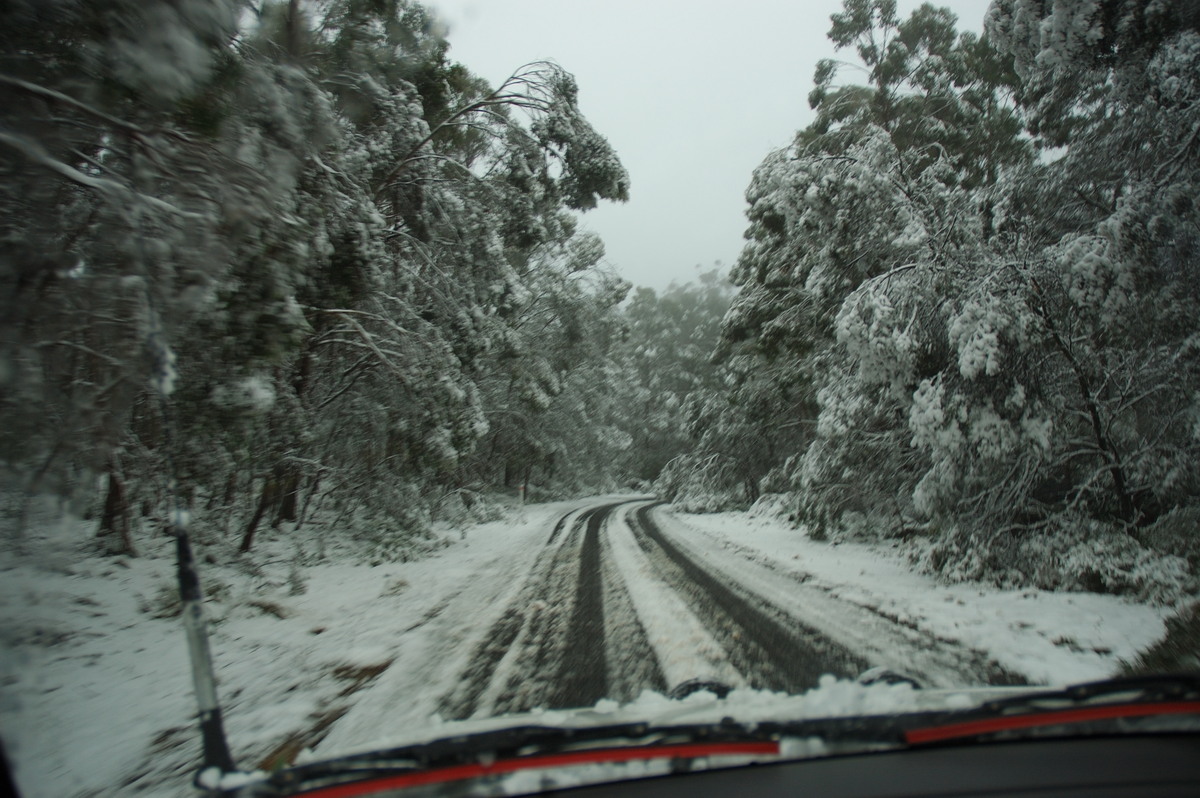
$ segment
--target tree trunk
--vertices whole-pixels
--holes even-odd
[[[108,487],[98,530],[97,536],[107,538],[107,544],[110,554],[136,556],[136,551],[133,544],[131,535],[128,503],[123,483],[115,463],[111,463],[108,472]]]
[[[745,477],[743,481],[749,503],[754,503],[760,497],[757,480],[756,480],[751,477]]]
[[[285,32],[288,59],[296,63],[300,60],[301,42],[302,42],[301,27],[300,5],[299,0],[290,0],[285,23]]]
[[[298,518],[298,496],[300,488],[300,474],[294,466],[287,466],[281,469],[278,481],[279,491],[277,510],[272,526],[278,526],[282,521],[295,522]]]
[[[1056,346],[1067,361],[1076,379],[1081,400],[1086,408],[1097,447],[1102,452],[1112,483],[1113,494],[1121,517],[1127,523],[1130,534],[1136,537],[1135,531],[1142,516],[1137,501],[1128,488],[1128,484],[1120,454],[1112,440],[1105,434],[1103,419],[1089,379],[1083,367],[1059,332],[1048,310],[1039,303],[1038,310]],[[1035,281],[1034,286],[1040,296],[1041,291]]]
[[[222,503],[228,508],[232,508],[235,499],[238,498],[238,472],[232,470],[226,480],[226,489],[222,498]]]
[[[313,499],[317,494],[320,484],[320,474],[313,477],[307,494],[301,507],[296,523],[295,531],[298,531],[309,517],[309,511]]]
[[[1090,383],[1081,371],[1076,371],[1080,391],[1089,414],[1093,433],[1098,445],[1105,453],[1114,492],[1121,514],[1132,528],[1136,527],[1140,514],[1133,496],[1129,492],[1122,462],[1114,444],[1103,431],[1103,422],[1091,391]]]
[[[259,501],[243,535],[241,543],[238,549],[239,553],[245,553],[251,550],[255,533],[261,520],[266,513],[277,501],[278,491],[277,484],[273,478],[268,478],[264,482]]]

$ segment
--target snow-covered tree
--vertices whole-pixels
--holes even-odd
[[[887,507],[897,516],[912,503],[906,498],[920,459],[908,450],[906,394],[944,365],[946,348],[933,340],[946,322],[925,301],[937,302],[955,269],[974,268],[976,249],[1001,230],[995,209],[1000,179],[1030,162],[1030,148],[1019,140],[1019,115],[1009,98],[1014,77],[984,39],[956,32],[952,14],[926,6],[900,21],[894,3],[851,0],[833,19],[830,37],[838,47],[854,47],[868,77],[868,86],[836,85],[840,65],[831,60],[819,63],[810,100],[819,116],[789,147],[769,155],[754,174],[748,192],[748,240],[732,276],[741,291],[725,320],[723,350],[732,367],[728,402],[714,404],[729,421],[709,427],[746,428],[732,438],[748,443],[742,460],[757,460],[757,473],[742,493],[752,499],[759,491],[802,490],[799,515],[821,523],[852,508]],[[904,297],[904,286],[922,288],[929,296]]]
[[[1134,530],[1195,495],[1196,442],[1189,431],[1197,376],[1192,349],[1198,315],[1196,209],[1192,201],[1200,174],[1196,97],[1200,95],[1200,40],[1194,8],[1173,3],[1063,2],[1048,3],[996,2],[988,18],[988,31],[1010,55],[1020,77],[1031,130],[1042,146],[1061,149],[1038,194],[1045,217],[1028,226],[1038,253],[1025,267],[1034,309],[1042,323],[1061,378],[1063,449],[1074,457],[1069,498]]]
[[[99,3],[11,3],[0,12],[3,44],[0,60],[0,156],[5,176],[2,206],[3,342],[3,462],[28,491],[92,492],[96,474],[107,474],[108,492],[100,525],[102,531],[128,530],[127,462],[140,443],[129,438],[132,416],[150,404],[147,391],[153,377],[165,391],[173,386],[176,334],[209,305],[233,250],[248,245],[245,223],[267,215],[273,199],[260,174],[244,168],[218,130],[226,90],[236,61],[237,4],[230,2],[111,2]],[[130,549],[127,537],[117,548]]]
[[[671,285],[660,294],[649,288],[639,288],[623,313],[628,333],[618,353],[629,386],[622,400],[625,412],[622,424],[632,442],[627,454],[627,475],[632,479],[653,483],[668,462],[692,450],[692,440],[687,431],[685,408],[691,398],[721,388],[721,371],[710,359],[719,339],[721,321],[733,297],[732,288],[717,268],[698,275],[697,281]]]
[[[1196,408],[1197,228],[1193,201],[1198,173],[1196,19],[1185,5],[1106,2],[997,2],[983,37],[952,35],[949,15],[927,6],[902,23],[891,3],[853,0],[833,20],[831,39],[856,49],[869,77],[869,86],[835,86],[836,64],[820,64],[812,98],[819,120],[756,170],[749,192],[749,240],[733,276],[743,289],[725,323],[726,351],[738,377],[710,403],[732,418],[723,427],[760,431],[792,424],[807,432],[782,453],[761,446],[774,468],[756,487],[790,494],[796,514],[813,532],[850,524],[878,532],[925,529],[940,533],[928,563],[944,572],[1057,585],[1078,582],[1063,570],[1091,540],[1106,551],[1132,551],[1119,540],[1147,539],[1196,502]],[[735,460],[729,441],[713,447],[705,467]]]
[[[431,14],[409,0],[236,3],[111,1],[102,3],[15,3],[4,9],[3,97],[4,229],[4,463],[30,490],[93,491],[92,473],[109,474],[101,526],[130,546],[130,506],[158,513],[170,461],[181,488],[239,531],[243,551],[263,524],[303,520],[305,509],[320,503],[376,518],[384,531],[419,528],[436,490],[459,483],[491,422],[485,408],[495,376],[512,372],[506,357],[511,342],[536,340],[530,307],[563,331],[529,369],[537,390],[566,381],[573,369],[593,364],[595,352],[572,351],[571,324],[608,314],[622,293],[598,277],[587,290],[570,270],[595,271],[597,243],[577,236],[570,212],[627,197],[629,180],[613,151],[580,113],[575,79],[555,63],[531,63],[495,89],[446,57],[448,46]],[[171,391],[167,414],[149,386],[152,377]]]

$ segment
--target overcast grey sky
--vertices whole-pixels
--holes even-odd
[[[726,270],[737,259],[745,227],[744,192],[753,170],[770,150],[783,146],[813,118],[806,101],[817,59],[836,56],[826,36],[830,14],[842,8],[839,0],[427,0],[449,25],[450,57],[497,85],[524,62],[552,58],[578,78],[581,110],[614,147],[631,175],[631,200],[624,205],[605,204],[583,216],[584,225],[604,238],[608,261],[632,283],[662,289],[672,281],[687,281],[720,260]],[[980,31],[989,0],[934,0],[956,13],[961,29]],[[914,0],[899,0],[900,13],[906,17],[919,3]]]

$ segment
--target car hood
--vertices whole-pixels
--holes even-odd
[[[450,737],[460,738],[515,727],[537,726],[566,729],[592,729],[633,724],[664,726],[718,724],[731,719],[739,724],[785,723],[809,719],[893,715],[970,709],[992,701],[1051,691],[1057,688],[1030,686],[995,686],[949,689],[916,689],[908,684],[862,684],[829,676],[822,678],[818,687],[797,695],[749,688],[734,688],[723,698],[705,690],[677,700],[653,691],[644,691],[636,700],[623,704],[605,698],[591,707],[563,710],[536,709],[532,711],[477,719],[444,721],[434,716],[428,726],[385,738],[367,748],[335,752],[340,755],[425,743]]]
[[[813,689],[797,695],[744,688],[730,690],[723,698],[703,689],[679,699],[648,691],[626,705],[605,699],[590,707],[567,710],[541,710],[486,718],[450,721],[432,718],[430,724],[412,732],[383,738],[368,748],[357,750],[305,752],[293,768],[273,774],[200,774],[198,784],[214,793],[244,797],[322,794],[317,786],[349,777],[399,773],[404,786],[427,784],[417,773],[450,773],[450,780],[470,780],[483,775],[503,777],[472,785],[469,795],[490,795],[537,792],[526,783],[535,777],[538,785],[562,787],[670,773],[680,758],[688,758],[690,770],[893,748],[903,744],[893,730],[874,741],[870,733],[879,720],[956,712],[1051,689],[1023,687],[993,687],[921,690],[909,684],[864,684],[827,676]],[[820,731],[794,733],[780,732],[811,721],[856,721],[864,720],[863,733],[849,742]],[[521,763],[509,769],[495,766],[497,761]]]

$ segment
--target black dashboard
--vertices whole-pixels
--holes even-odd
[[[703,798],[707,796],[755,796],[759,798],[810,796],[822,798],[900,798],[904,796],[1021,796],[1025,798],[1059,796],[1109,798],[1132,796],[1200,796],[1200,734],[1118,736],[959,745],[761,765],[585,787],[557,793],[572,798]]]

